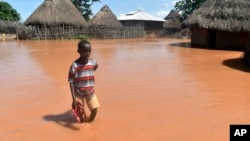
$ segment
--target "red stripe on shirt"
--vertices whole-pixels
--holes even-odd
[[[94,76],[86,76],[84,77],[79,77],[74,80],[78,81],[81,81],[94,80]]]
[[[93,70],[94,68],[94,66],[92,65],[83,65],[85,66],[80,66],[75,68],[75,71],[90,70]]]
[[[73,73],[69,72],[68,76],[70,77],[74,77],[76,75]]]
[[[90,92],[94,90],[94,87],[92,86],[88,86],[90,87],[83,87],[79,89],[82,91],[89,91]]]

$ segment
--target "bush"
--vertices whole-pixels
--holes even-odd
[[[89,38],[89,36],[85,34],[81,34],[74,36],[69,39],[83,39],[88,40]]]

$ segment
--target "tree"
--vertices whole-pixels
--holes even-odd
[[[183,21],[195,10],[198,8],[200,8],[198,7],[206,1],[207,0],[180,0],[180,1],[176,3],[174,7],[175,7],[175,8],[180,14],[180,20]]]
[[[19,13],[14,9],[12,7],[9,3],[2,1],[0,1],[0,20],[7,21],[19,21],[21,18]]]
[[[81,13],[84,18],[88,21],[89,20],[91,15],[93,15],[91,8],[92,4],[95,2],[100,2],[100,0],[71,0],[72,2]]]

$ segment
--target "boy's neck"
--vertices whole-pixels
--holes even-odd
[[[84,58],[79,58],[75,61],[78,63],[84,65],[88,63],[88,59]]]

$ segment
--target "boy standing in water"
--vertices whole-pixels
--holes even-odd
[[[100,107],[98,100],[94,92],[94,85],[95,87],[94,78],[94,71],[98,68],[98,64],[97,63],[94,59],[90,59],[89,57],[91,53],[91,43],[85,40],[81,40],[78,44],[78,50],[77,50],[80,55],[78,59],[74,61],[70,67],[68,79],[69,85],[70,83],[70,88],[73,100],[72,107],[72,109],[76,109],[77,105],[80,111],[78,122],[82,122],[86,121],[86,115],[84,109],[84,103],[86,102],[87,105],[91,113],[89,118],[89,122],[91,122],[95,119],[97,112],[97,108]]]

